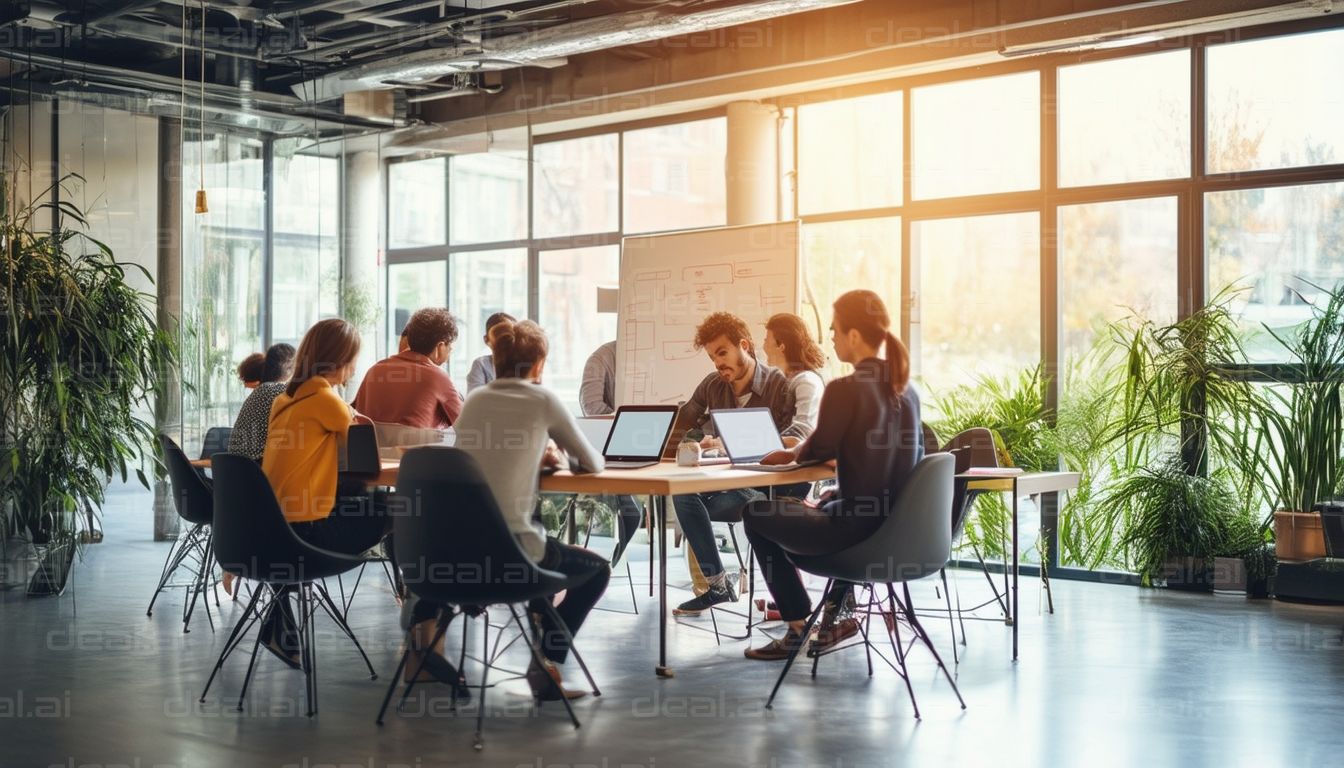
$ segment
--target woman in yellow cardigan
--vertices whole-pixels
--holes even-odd
[[[355,555],[376,545],[390,529],[390,518],[385,515],[385,506],[370,495],[363,482],[338,483],[338,445],[345,441],[350,424],[363,419],[333,389],[352,377],[361,341],[355,326],[335,317],[315,323],[304,336],[295,357],[295,371],[284,392],[277,396],[272,406],[262,466],[286,518],[297,535],[315,547]],[[273,611],[262,626],[262,643],[289,664],[298,665],[297,641],[287,599],[282,594],[278,611]]]

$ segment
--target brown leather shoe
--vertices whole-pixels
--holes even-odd
[[[526,678],[532,690],[534,698],[539,701],[557,701],[563,698],[573,700],[587,696],[587,691],[567,689],[563,687],[561,672],[552,662],[546,661],[544,666],[539,666],[534,660],[526,672]]]
[[[745,658],[760,660],[785,660],[797,648],[801,648],[806,642],[799,632],[790,627],[784,637],[774,640],[760,648],[744,650]]]
[[[807,649],[807,656],[815,657],[838,647],[843,642],[859,633],[858,619],[848,618],[839,620],[828,626],[824,626],[816,632]]]

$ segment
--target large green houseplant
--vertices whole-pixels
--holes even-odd
[[[1278,556],[1282,559],[1308,559],[1324,556],[1319,517],[1312,509],[1320,502],[1336,497],[1344,480],[1344,408],[1341,403],[1341,392],[1344,387],[1344,285],[1331,291],[1321,290],[1322,302],[1311,303],[1299,294],[1301,300],[1312,307],[1312,318],[1286,334],[1267,329],[1288,354],[1289,364],[1279,367],[1273,377],[1279,384],[1268,388],[1258,413],[1262,432],[1270,439],[1265,451],[1265,475],[1274,512]]]
[[[153,425],[137,416],[137,409],[153,395],[162,371],[175,362],[172,340],[154,321],[153,298],[126,284],[126,269],[139,266],[116,262],[108,247],[81,232],[87,223],[78,210],[64,201],[5,211],[0,228],[0,317],[3,321],[0,367],[0,508],[5,536],[25,535],[43,550],[43,565],[28,586],[30,594],[62,591],[82,526],[91,527],[111,476],[125,477],[155,445]],[[34,220],[38,211],[50,211],[58,223],[53,231],[35,231]],[[142,484],[149,485],[142,470],[134,469]]]

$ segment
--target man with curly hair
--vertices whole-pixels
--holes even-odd
[[[803,436],[792,427],[795,407],[786,376],[779,370],[758,361],[748,325],[740,318],[728,312],[717,312],[706,317],[696,329],[693,345],[707,353],[716,370],[704,379],[681,409],[678,418],[678,429],[700,429],[703,433],[701,448],[707,450],[722,450],[708,412],[715,409],[769,407],[777,428],[789,446],[796,444]],[[737,600],[737,594],[727,580],[712,528],[711,517],[765,496],[754,488],[674,496],[673,501],[679,523],[709,585],[709,590],[673,609],[675,615],[696,615],[717,604]]]
[[[446,308],[428,308],[417,311],[407,322],[403,335],[408,345],[406,349],[375,364],[364,377],[353,404],[356,410],[376,422],[424,428],[446,428],[455,423],[461,410],[463,399],[442,366],[447,361],[458,334],[455,318]]]

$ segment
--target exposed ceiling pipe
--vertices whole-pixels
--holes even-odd
[[[373,8],[352,13],[342,14],[339,18],[314,24],[313,27],[316,34],[320,35],[329,30],[354,22],[362,21],[389,26],[413,26],[416,22],[389,18],[394,14],[408,13],[424,9],[444,6],[443,0],[402,0]],[[267,18],[275,18],[276,14],[272,14]]]
[[[90,25],[90,28],[98,32],[118,37],[160,44],[179,49],[185,48],[193,52],[200,52],[203,47],[200,40],[199,30],[189,30],[187,39],[183,39],[179,28],[167,25],[159,25],[135,19],[118,19]],[[262,57],[250,51],[246,50],[213,47],[204,49],[207,54],[261,62],[265,61]]]
[[[753,2],[719,3],[709,8],[684,14],[671,14],[659,9],[633,11],[581,20],[532,33],[511,35],[487,41],[477,51],[451,52],[439,49],[421,51],[324,75],[310,82],[292,85],[291,89],[299,96],[310,95],[320,101],[352,91],[387,88],[390,81],[415,83],[433,81],[450,74],[534,65],[579,54],[686,34],[690,34],[807,11],[851,3],[857,0],[757,0]]]

